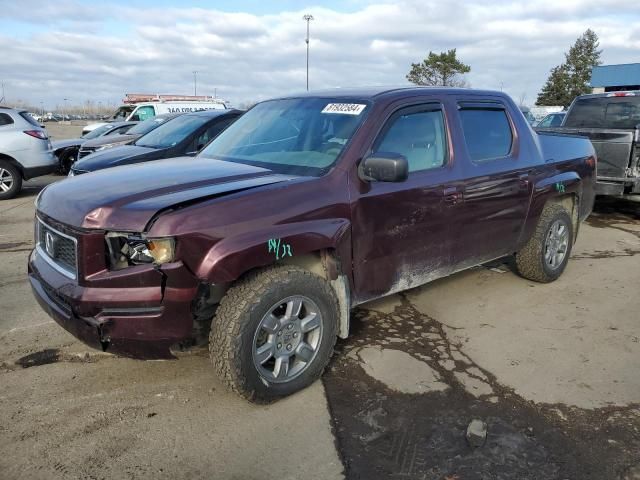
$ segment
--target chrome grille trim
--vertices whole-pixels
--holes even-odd
[[[38,217],[36,217],[37,221],[36,242],[36,249],[45,261],[57,271],[71,279],[76,280],[77,278],[77,261],[78,257],[77,248],[77,239],[58,230],[46,223]],[[50,257],[41,241],[43,228],[64,239],[71,241],[73,244],[73,269],[70,269],[69,266],[56,261],[56,259]]]

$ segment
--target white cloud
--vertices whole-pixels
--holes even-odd
[[[422,60],[430,50],[439,51],[456,47],[460,58],[473,68],[467,79],[474,88],[503,88],[518,99],[524,93],[528,102],[532,102],[551,68],[563,60],[563,53],[582,32],[590,27],[599,34],[605,63],[636,62],[640,39],[640,5],[637,1],[615,0],[545,0],[533,2],[500,1],[489,4],[480,0],[453,3],[431,0],[406,0],[391,4],[369,4],[350,14],[319,7],[259,16],[248,13],[228,13],[202,8],[136,8],[117,6],[94,8],[68,0],[50,2],[0,1],[0,20],[7,26],[17,21],[37,26],[36,33],[27,36],[3,33],[12,30],[0,28],[0,71],[10,99],[22,99],[54,105],[67,97],[78,103],[86,99],[117,101],[127,92],[192,93],[192,70],[198,70],[199,93],[212,94],[215,87],[219,94],[237,103],[302,90],[305,84],[305,25],[302,13],[312,13],[310,82],[312,88],[380,84],[402,84],[411,63]]]

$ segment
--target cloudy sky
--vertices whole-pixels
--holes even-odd
[[[342,86],[404,84],[409,65],[424,58],[429,50],[440,51],[457,47],[459,57],[472,68],[466,78],[473,88],[502,88],[517,100],[524,96],[525,103],[532,104],[551,67],[563,61],[563,53],[584,30],[591,27],[600,37],[604,63],[627,63],[640,61],[640,2],[633,0],[530,0],[525,2],[475,0],[455,2],[440,0],[341,0],[303,2],[290,0],[173,0],[84,1],[76,0],[0,0],[0,77],[8,103],[20,99],[52,108],[66,98],[76,105],[90,99],[107,103],[118,102],[126,92],[193,93],[193,70],[198,71],[198,94],[214,94],[238,104],[305,89],[305,13],[312,13],[310,88]]]

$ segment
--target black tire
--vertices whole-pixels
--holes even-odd
[[[549,204],[544,208],[534,233],[527,243],[516,255],[516,263],[519,274],[527,279],[543,283],[548,283],[557,279],[565,269],[570,256],[574,238],[573,224],[570,213],[560,204]],[[565,252],[561,262],[554,266],[544,258],[548,248],[547,243],[552,227],[556,226],[559,221],[567,230],[568,240]]]
[[[59,165],[58,169],[60,174],[64,175],[68,175],[69,171],[70,171],[71,167],[75,161],[75,157],[77,153],[77,150],[65,150],[61,155],[59,159]]]
[[[21,191],[22,185],[22,176],[19,169],[11,163],[5,160],[0,160],[0,200],[4,200],[13,198]]]
[[[319,378],[331,357],[336,339],[339,310],[335,293],[326,280],[310,272],[295,266],[282,265],[259,270],[247,275],[228,290],[217,309],[211,328],[209,344],[210,356],[217,374],[229,389],[251,401],[266,402],[291,394],[304,388]],[[321,327],[315,337],[318,342],[313,358],[307,362],[302,362],[303,368],[297,376],[277,383],[268,378],[260,372],[254,359],[258,335],[262,330],[260,326],[267,313],[274,311],[274,306],[295,295],[305,296],[316,307],[320,315]],[[299,342],[303,343],[303,337],[310,334],[301,333]],[[292,366],[297,360],[292,356]],[[281,339],[274,334],[271,338]]]

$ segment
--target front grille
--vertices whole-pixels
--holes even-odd
[[[37,223],[38,227],[37,246],[40,252],[50,264],[59,271],[67,276],[75,279],[77,271],[77,244],[74,238],[59,231],[51,227],[38,219]]]
[[[78,160],[92,153],[94,153],[95,149],[94,147],[83,147],[79,150],[78,155]]]

